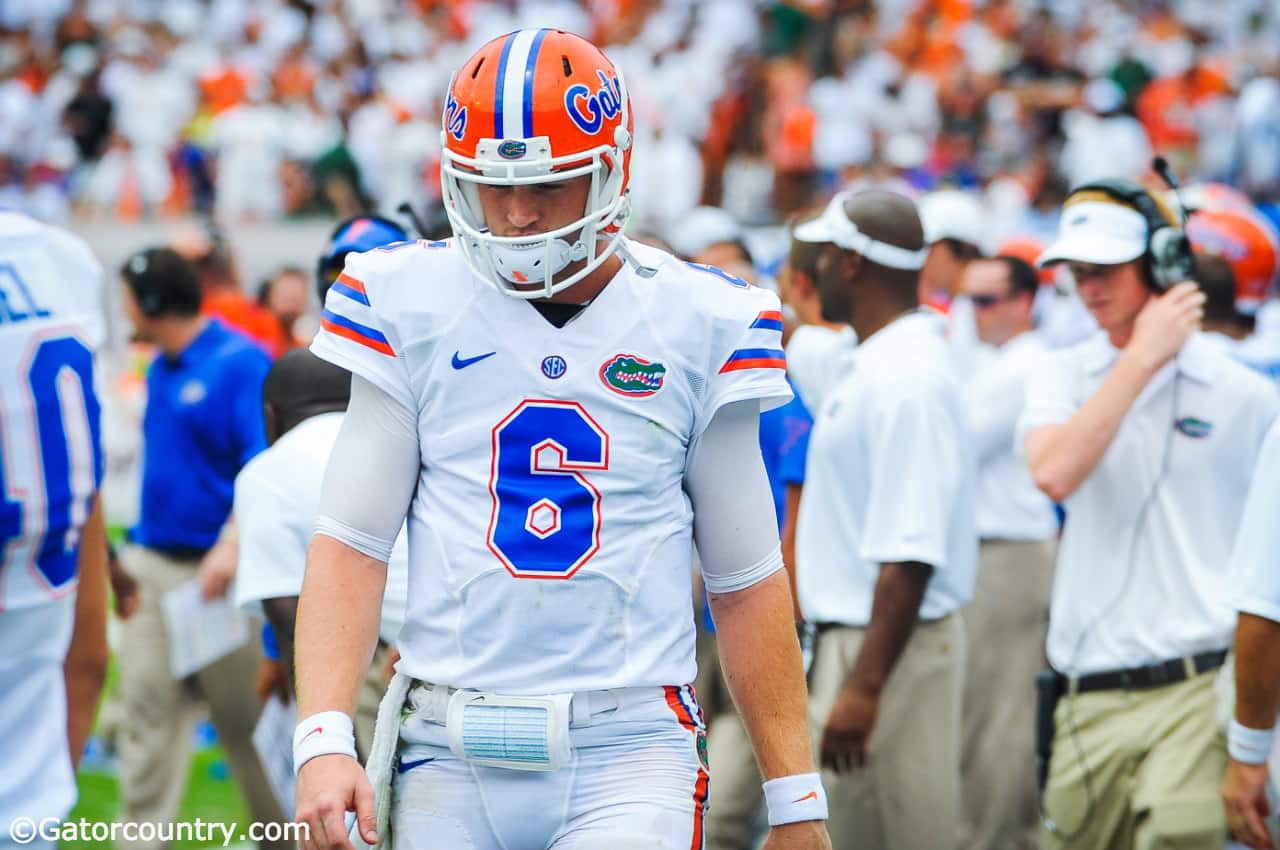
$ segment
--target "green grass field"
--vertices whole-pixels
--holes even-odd
[[[216,768],[224,761],[221,750],[215,745],[197,752],[193,758],[185,795],[177,817],[177,822],[189,822],[198,817],[202,820],[237,824],[237,835],[247,831],[249,823],[247,811],[233,782]],[[92,823],[108,823],[118,820],[119,810],[118,780],[113,776],[82,769],[77,778],[79,799],[67,820],[83,818]],[[90,841],[64,842],[61,847],[103,850],[97,843]],[[210,843],[176,842],[173,848],[221,847],[221,840]]]
[[[249,820],[246,808],[234,783],[221,768],[225,761],[221,749],[216,745],[197,748],[193,756],[185,794],[177,816],[177,822],[190,822],[197,818],[207,821],[237,824],[236,835],[248,830]],[[67,820],[76,821],[83,818],[92,823],[110,823],[118,820],[120,809],[118,780],[113,772],[103,772],[100,765],[90,764],[77,774],[78,800]],[[104,689],[104,698],[113,691],[118,677],[114,656],[110,664]],[[60,847],[105,850],[97,841],[63,841]],[[176,842],[173,850],[222,845],[219,840],[211,843]],[[123,539],[122,529],[110,529],[109,535],[118,545]]]

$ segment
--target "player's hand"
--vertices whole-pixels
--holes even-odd
[[[127,620],[137,612],[140,604],[140,600],[137,582],[131,575],[126,572],[113,551],[108,562],[109,578],[114,599],[114,609],[117,616],[122,620]]]
[[[773,827],[772,826],[761,850],[829,850],[832,846],[826,827],[826,821],[805,821]]]
[[[1225,805],[1228,826],[1233,839],[1255,850],[1275,850],[1264,820],[1270,813],[1266,792],[1268,764],[1248,764],[1229,759],[1221,790]]]
[[[263,658],[259,665],[255,683],[255,690],[259,698],[265,702],[273,695],[278,696],[283,705],[289,705],[292,699],[292,694],[288,674],[284,664],[278,660]]]
[[[1174,357],[1202,322],[1204,311],[1205,295],[1194,282],[1185,281],[1176,285],[1161,295],[1150,299],[1136,318],[1133,334],[1128,347],[1136,355],[1141,356],[1145,365],[1154,370],[1158,369]]]
[[[198,572],[202,596],[206,601],[225,597],[234,579],[238,558],[238,542],[233,539],[220,539],[205,555],[201,562]]]
[[[869,740],[875,725],[878,713],[879,695],[852,682],[842,690],[831,711],[824,728],[820,748],[821,766],[841,773],[865,766]]]
[[[375,809],[373,791],[364,770],[355,759],[347,755],[332,754],[316,757],[306,762],[298,773],[296,795],[296,822],[308,824],[300,845],[305,850],[353,850],[345,824],[345,812],[354,810],[362,838],[371,846],[377,842]]]

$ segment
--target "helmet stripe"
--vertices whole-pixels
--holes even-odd
[[[513,34],[505,43],[498,73],[499,92],[495,119],[497,134],[494,138],[505,139],[522,139],[524,113],[529,107],[524,104],[525,70],[529,62],[532,44],[539,31],[533,30],[522,30]]]
[[[523,138],[533,138],[533,87],[535,79],[535,71],[539,50],[548,29],[540,29],[533,40],[525,68],[523,88]]]
[[[495,127],[493,137],[499,139],[504,138],[504,83],[509,57],[515,37],[520,33],[513,33],[508,35],[503,45],[496,77],[495,106]]]

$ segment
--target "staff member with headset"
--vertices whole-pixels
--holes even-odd
[[[1080,186],[1066,201],[1058,239],[1041,258],[1041,264],[1066,263],[1101,333],[1051,357],[1027,386],[1027,405],[1017,431],[1036,485],[1067,509],[1051,603],[1048,655],[1062,696],[1053,715],[1053,747],[1043,801],[1042,848],[1221,848],[1227,832],[1219,789],[1227,755],[1216,719],[1214,672],[1223,663],[1235,623],[1225,584],[1228,561],[1258,452],[1280,402],[1266,381],[1223,354],[1197,331],[1205,298],[1192,281],[1191,251],[1171,212],[1139,185],[1118,179]]]
[[[172,249],[143,250],[124,263],[122,270],[125,310],[138,336],[160,350],[148,370],[140,517],[120,558],[126,573],[112,575],[119,591],[137,595],[137,609],[123,624],[118,648],[120,697],[125,708],[120,737],[122,821],[138,823],[165,823],[175,820],[187,777],[196,694],[205,700],[234,776],[255,822],[280,822],[283,818],[250,740],[261,707],[253,688],[258,650],[249,643],[196,673],[192,682],[174,680],[170,667],[168,635],[161,608],[165,593],[197,576],[206,598],[225,596],[234,576],[238,545],[227,531],[235,476],[243,465],[266,446],[260,391],[271,360],[254,342],[201,313],[201,289],[194,267]],[[133,843],[127,849],[157,847],[156,843]]]

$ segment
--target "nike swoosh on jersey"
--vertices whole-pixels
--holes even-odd
[[[464,359],[459,356],[459,352],[455,351],[452,357],[451,365],[455,370],[459,370],[495,355],[497,351],[493,351],[480,355]]]
[[[400,762],[397,769],[400,774],[403,774],[417,767],[435,760],[434,758],[426,758],[415,761]]]

